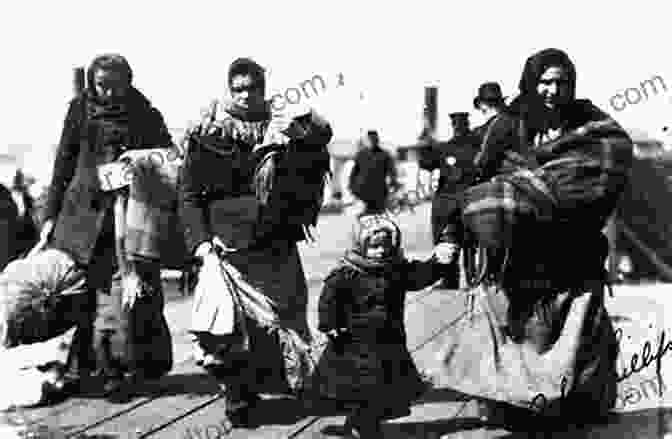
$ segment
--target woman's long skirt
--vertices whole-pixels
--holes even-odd
[[[81,314],[68,356],[68,370],[70,375],[77,377],[93,372],[109,375],[118,375],[129,372],[151,377],[158,377],[169,372],[173,364],[172,340],[163,311],[164,299],[158,260],[137,264],[137,271],[142,283],[143,295],[129,311],[121,307],[122,290],[121,279],[118,275],[112,214],[105,219],[107,223],[97,242],[91,264],[83,268],[86,272],[87,304],[78,310]]]
[[[226,260],[238,270],[244,281],[274,302],[278,323],[272,329],[247,316],[246,327],[250,341],[249,350],[239,350],[240,337],[202,333],[196,334],[203,353],[214,355],[220,365],[229,370],[226,376],[233,386],[243,386],[248,391],[259,393],[282,393],[300,391],[313,367],[310,349],[311,337],[307,322],[307,311],[308,291],[304,273],[297,246],[294,242],[276,240],[268,247],[252,250],[246,250],[226,256]]]

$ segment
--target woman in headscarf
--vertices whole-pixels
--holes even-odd
[[[166,322],[162,317],[163,297],[158,262],[138,263],[136,270],[140,277],[143,290],[151,300],[150,312],[161,316],[161,333],[148,332],[128,341],[128,353],[110,352],[109,345],[110,337],[125,330],[117,325],[108,325],[109,318],[120,324],[123,318],[120,307],[120,288],[111,282],[118,268],[115,248],[114,191],[104,191],[98,176],[98,168],[117,160],[125,150],[171,146],[172,140],[161,114],[141,92],[132,85],[133,73],[127,59],[115,53],[95,57],[87,72],[88,87],[70,102],[55,160],[45,211],[41,238],[49,240],[52,247],[67,252],[86,273],[89,298],[88,308],[77,310],[82,315],[68,355],[68,370],[63,387],[67,393],[90,389],[80,389],[81,380],[94,373],[104,378],[106,392],[116,390],[127,378],[133,380],[143,377],[160,377],[172,368],[172,346]]]
[[[230,412],[242,406],[251,407],[257,401],[259,392],[296,390],[301,379],[292,361],[300,354],[289,348],[295,334],[306,342],[310,341],[306,312],[308,290],[296,243],[305,239],[307,227],[315,224],[320,207],[325,174],[329,168],[329,157],[326,147],[332,136],[331,127],[312,111],[295,118],[271,113],[271,101],[265,100],[265,71],[259,64],[247,57],[233,61],[228,73],[228,85],[232,99],[229,103],[216,102],[200,124],[187,133],[188,149],[181,179],[181,209],[189,249],[206,264],[213,258],[223,257],[238,270],[246,282],[274,302],[280,328],[264,328],[256,321],[247,321],[251,349],[237,356],[238,341],[210,330],[194,331],[201,364],[211,373],[227,381]]]
[[[493,179],[470,190],[467,196],[464,217],[466,224],[489,253],[481,282],[470,291],[475,307],[441,354],[440,383],[478,397],[523,408],[542,415],[560,415],[561,422],[592,421],[614,406],[616,392],[616,364],[618,341],[604,305],[606,280],[604,262],[607,255],[607,242],[601,231],[627,181],[627,174],[632,158],[632,141],[617,123],[587,100],[575,99],[576,75],[574,65],[565,53],[556,49],[546,49],[528,58],[520,83],[520,94],[509,110],[493,122],[482,146],[481,169]],[[533,430],[549,423],[530,424]]]

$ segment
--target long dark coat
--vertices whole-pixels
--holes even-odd
[[[354,166],[350,175],[349,186],[352,193],[358,198],[368,204],[375,207],[384,207],[389,194],[387,178],[396,176],[394,161],[391,155],[386,151],[378,147],[379,148],[364,149],[359,151],[356,155],[354,161]]]
[[[357,269],[346,265],[336,268],[327,276],[319,301],[318,310],[319,316],[318,329],[324,332],[339,328],[348,328],[348,335],[339,348],[333,342],[329,344],[319,362],[316,378],[319,383],[317,387],[323,395],[347,401],[367,401],[371,407],[388,408],[408,408],[410,402],[422,394],[423,388],[418,372],[407,348],[407,338],[404,323],[404,304],[407,291],[416,291],[428,286],[440,278],[442,267],[433,257],[426,261],[410,261],[384,268]],[[387,389],[394,389],[392,396]]]
[[[112,162],[127,149],[138,149],[169,145],[173,142],[161,114],[140,92],[133,87],[127,97],[129,112],[129,132],[124,140],[122,147],[107,147],[97,140],[101,134],[101,126],[86,118],[86,101],[89,94],[85,93],[70,102],[56,156],[52,180],[48,195],[45,218],[56,220],[51,242],[54,246],[70,253],[79,263],[88,264],[92,256],[96,242],[103,229],[107,232],[112,232],[111,209],[114,200],[112,196],[101,191],[96,172],[97,166]]]

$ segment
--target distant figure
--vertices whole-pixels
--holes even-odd
[[[496,82],[486,82],[481,85],[478,90],[478,95],[473,99],[474,108],[483,114],[487,122],[472,131],[482,139],[487,135],[487,131],[499,114],[506,110],[506,105],[505,98],[502,93],[500,85]]]
[[[18,225],[18,207],[13,199],[11,191],[0,183],[0,270],[3,270],[8,263],[14,258],[16,245],[16,240],[15,236]]]
[[[499,84],[494,82],[486,82],[479,87],[478,95],[474,100],[474,107],[482,112],[487,119],[486,123],[474,130],[481,139],[482,147],[474,162],[480,179],[487,180],[499,174],[505,174],[513,172],[523,166],[527,165],[529,160],[525,156],[525,145],[521,141],[520,134],[523,126],[511,117]]]
[[[436,169],[440,170],[439,182],[433,200],[431,217],[433,240],[434,244],[442,243],[454,245],[454,257],[452,262],[447,265],[441,288],[450,289],[458,289],[460,284],[459,253],[465,242],[461,218],[461,198],[464,191],[475,182],[476,171],[472,163],[480,148],[480,138],[470,131],[468,112],[459,112],[450,114],[454,135],[448,142],[438,142],[430,153],[421,160],[420,166],[430,171]]]
[[[17,170],[14,178],[13,185],[11,190],[13,198],[18,208],[17,227],[15,237],[16,241],[14,251],[14,258],[18,257],[32,248],[37,242],[39,238],[39,231],[34,220],[34,200],[29,194],[23,171]]]
[[[385,210],[390,192],[390,187],[397,188],[398,186],[396,169],[394,160],[391,154],[381,148],[378,132],[374,130],[367,131],[363,144],[363,148],[356,154],[354,166],[351,172],[349,182],[349,188],[355,197],[364,202],[365,206],[365,213],[380,213]]]

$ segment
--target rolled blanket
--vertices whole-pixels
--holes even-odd
[[[167,148],[157,148],[130,152],[125,154],[131,158],[133,177],[128,194],[125,218],[125,229],[117,233],[123,239],[124,257],[131,261],[136,259],[147,260],[160,260],[163,267],[180,268],[190,259],[184,240],[182,227],[177,210],[177,180],[182,161],[176,150]],[[133,158],[128,154],[134,153]]]
[[[510,248],[514,225],[524,223],[528,219],[537,223],[550,221],[568,223],[580,220],[583,227],[590,223],[600,230],[615,207],[619,197],[627,183],[629,170],[632,163],[632,142],[626,133],[613,119],[606,117],[600,120],[588,122],[556,140],[540,146],[535,152],[540,159],[541,165],[534,169],[524,169],[512,174],[496,176],[493,180],[471,188],[466,192],[463,216],[466,225],[482,245],[493,247],[505,246]]]

